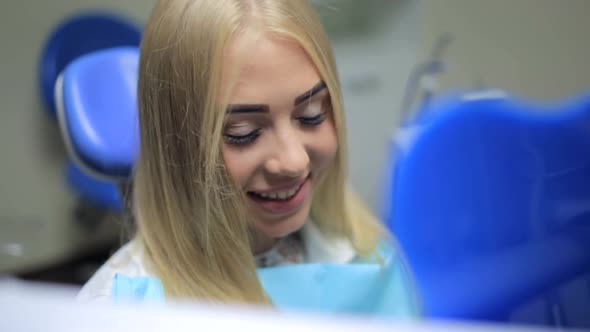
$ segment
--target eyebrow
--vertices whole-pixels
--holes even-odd
[[[294,106],[296,106],[300,104],[306,100],[310,99],[315,95],[323,90],[327,87],[324,81],[320,81],[320,82],[316,84],[313,88],[306,92],[295,98],[294,102]]]
[[[243,113],[269,113],[269,105],[265,104],[232,104],[227,107],[226,113],[230,114]]]
[[[227,108],[226,113],[230,114],[243,113],[270,113],[269,105],[265,104],[230,104]],[[315,95],[327,88],[327,87],[324,81],[321,81],[309,90],[294,99],[294,106],[297,106],[303,102],[310,99]]]

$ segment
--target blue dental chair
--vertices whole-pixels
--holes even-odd
[[[54,87],[56,79],[69,63],[83,55],[99,50],[123,46],[138,47],[141,39],[141,29],[127,19],[104,12],[89,12],[68,17],[61,22],[57,26],[48,36],[43,48],[39,64],[39,83],[45,107],[51,115],[55,115],[56,111],[55,104]]]
[[[105,12],[88,12],[68,17],[61,22],[57,26],[49,35],[43,48],[39,63],[39,85],[45,108],[52,117],[56,116],[58,99],[56,100],[54,87],[60,73],[74,60],[86,54],[100,50],[123,46],[138,47],[141,39],[141,31],[139,27],[125,18]],[[115,184],[103,178],[98,178],[88,175],[84,169],[78,168],[83,164],[69,161],[65,170],[65,178],[67,183],[86,204],[108,211],[120,211],[122,207],[120,194]]]
[[[590,327],[590,95],[550,105],[536,104],[500,93],[479,92],[473,93],[458,92],[440,96],[428,101],[414,118],[401,126],[391,147],[392,162],[388,169],[389,183],[386,188],[384,219],[398,238],[412,268],[421,296],[426,316],[439,319],[467,319],[574,327]]]
[[[78,167],[94,178],[115,183],[128,180],[139,145],[136,95],[137,91],[139,49],[131,47],[121,47],[103,50],[80,57],[67,67],[56,83],[55,89],[56,93],[57,115],[64,140],[70,157]],[[110,196],[112,205],[120,202],[117,197]]]

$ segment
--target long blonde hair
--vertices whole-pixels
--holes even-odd
[[[225,169],[221,151],[225,107],[219,104],[221,70],[224,50],[234,36],[254,24],[265,32],[296,41],[308,54],[327,86],[330,95],[339,146],[337,156],[326,177],[314,195],[311,217],[326,236],[347,237],[360,255],[368,255],[375,250],[377,241],[386,234],[371,213],[346,186],[346,138],[343,107],[335,63],[330,44],[318,18],[306,0],[161,0],[156,4],[145,30],[142,43],[138,92],[141,148],[134,176],[134,211],[138,229],[137,239],[145,249],[153,270],[162,281],[168,296],[197,298],[220,302],[269,303],[268,299],[257,277],[249,235],[250,224],[243,194],[234,184]]]

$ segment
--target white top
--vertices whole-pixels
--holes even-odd
[[[136,245],[135,241],[131,241],[119,249],[93,276],[83,287],[76,298],[81,301],[110,301],[113,278],[117,273],[130,277],[155,277],[147,268],[141,247]],[[307,222],[301,231],[301,235],[303,242],[305,258],[305,263],[347,263],[355,258],[356,253],[350,242],[346,239],[342,238],[331,238],[324,235],[313,222]]]

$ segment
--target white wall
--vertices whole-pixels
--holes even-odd
[[[456,38],[445,58],[452,64],[452,70],[440,80],[443,87],[470,86],[477,82],[500,87],[521,95],[546,100],[574,94],[582,90],[590,90],[590,44],[588,34],[590,30],[590,1],[584,0],[555,1],[551,0],[457,0],[435,1],[424,1],[424,23],[420,40],[420,55],[423,57],[427,55],[435,38],[442,32],[451,32]]]
[[[374,6],[373,12],[369,15],[380,19],[364,33],[347,37],[332,39],[341,77],[348,127],[350,179],[355,189],[367,202],[370,207],[378,214],[381,203],[382,184],[387,149],[390,138],[399,121],[401,99],[405,83],[418,55],[418,33],[420,29],[422,8],[421,1],[400,0],[396,1],[366,1],[365,4]]]

